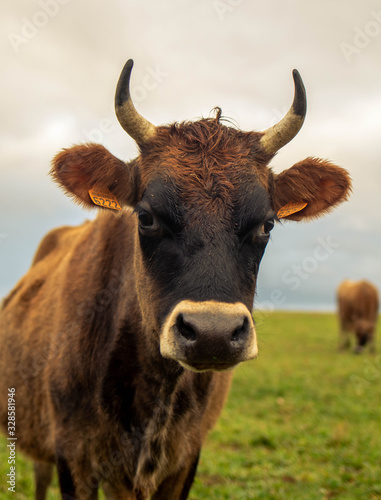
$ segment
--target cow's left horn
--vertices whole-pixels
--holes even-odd
[[[129,59],[126,63],[122,71],[118,81],[115,97],[115,109],[118,120],[125,131],[140,145],[144,143],[155,134],[156,127],[138,113],[133,104],[130,94],[130,90],[129,86],[131,73],[133,65],[133,60]]]
[[[294,69],[293,71],[294,87],[294,99],[291,107],[283,119],[275,125],[264,131],[260,142],[265,151],[270,154],[274,154],[281,148],[293,139],[299,131],[303,124],[306,113],[306,94],[303,82],[298,71]]]

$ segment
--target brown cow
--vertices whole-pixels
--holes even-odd
[[[340,325],[340,330],[339,349],[343,350],[350,347],[350,334],[353,333],[356,338],[355,352],[359,354],[368,343],[371,352],[375,353],[375,332],[378,316],[379,301],[378,292],[374,285],[364,280],[356,282],[346,280],[338,287],[337,294],[338,310]]]
[[[306,106],[304,86],[298,73],[294,71],[295,93],[293,105],[281,121],[264,132],[246,132],[224,125],[219,108],[215,118],[156,127],[137,113],[130,98],[129,85],[132,61],[128,61],[122,72],[116,92],[116,112],[121,125],[138,144],[140,155],[126,164],[98,144],[77,145],[58,153],[53,162],[52,176],[75,201],[87,207],[101,205],[121,210],[101,210],[97,218],[79,227],[63,227],[48,234],[42,242],[30,270],[5,300],[1,315],[0,394],[5,395],[8,387],[15,389],[17,446],[35,460],[37,499],[44,499],[53,464],[57,465],[62,498],[95,499],[101,484],[111,499],[186,499],[193,480],[203,439],[217,419],[227,396],[234,365],[257,356],[257,339],[251,312],[258,269],[279,209],[290,202],[302,204],[298,213],[289,212],[288,219],[307,220],[322,215],[347,198],[351,184],[346,171],[328,162],[310,157],[277,175],[267,166],[277,151],[297,134],[304,120]],[[7,409],[0,397],[0,422],[7,427]]]

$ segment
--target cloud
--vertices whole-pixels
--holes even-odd
[[[10,234],[0,242],[0,254],[7,267],[6,277],[0,279],[0,294],[6,293],[26,267],[43,232],[56,225],[81,222],[87,215],[66,199],[47,177],[50,160],[60,148],[91,139],[99,140],[115,154],[127,160],[136,154],[136,146],[119,127],[112,108],[115,86],[124,62],[131,56],[135,61],[131,85],[147,91],[136,104],[140,112],[155,124],[206,116],[217,104],[245,130],[264,130],[286,112],[292,101],[293,89],[291,71],[295,66],[301,73],[307,89],[308,111],[304,127],[292,143],[279,152],[272,165],[276,173],[309,155],[329,158],[350,170],[354,181],[354,197],[334,214],[310,225],[287,225],[278,232],[275,246],[267,251],[263,264],[261,289],[265,294],[277,285],[285,286],[279,278],[292,263],[313,254],[317,234],[337,234],[343,246],[307,280],[293,298],[295,304],[307,296],[317,305],[328,298],[338,278],[361,273],[381,286],[381,273],[377,253],[381,240],[379,197],[381,178],[379,163],[380,99],[379,95],[381,34],[367,35],[380,5],[374,0],[367,0],[349,6],[347,2],[314,2],[272,0],[268,2],[184,0],[180,2],[162,1],[112,0],[105,2],[62,0],[20,0],[4,6],[1,21],[3,36],[0,47],[4,70],[0,76],[5,91],[2,102],[0,182],[2,186],[0,234]],[[149,73],[157,70],[165,75],[150,90],[143,86]],[[349,62],[342,49],[343,42],[356,48]],[[15,51],[12,34],[26,38]],[[367,36],[360,47],[360,30]]]

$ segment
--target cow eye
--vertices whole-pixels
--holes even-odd
[[[148,212],[143,210],[139,212],[138,217],[139,223],[141,228],[145,229],[150,228],[153,226],[154,222],[152,215]]]
[[[265,222],[261,228],[261,233],[267,235],[269,235],[275,224],[275,223],[274,219],[269,219],[269,220]]]

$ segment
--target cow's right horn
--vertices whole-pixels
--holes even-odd
[[[118,120],[123,128],[139,145],[143,144],[155,134],[156,127],[138,113],[133,104],[130,94],[130,90],[129,86],[131,73],[133,65],[133,60],[129,59],[126,63],[119,78],[116,90],[115,99],[115,109]]]
[[[282,147],[292,140],[299,131],[303,124],[306,113],[306,94],[303,82],[298,71],[294,69],[293,71],[294,87],[294,99],[291,107],[288,112],[282,120],[273,126],[263,132],[263,135],[260,141],[263,149],[270,154],[274,154]]]

